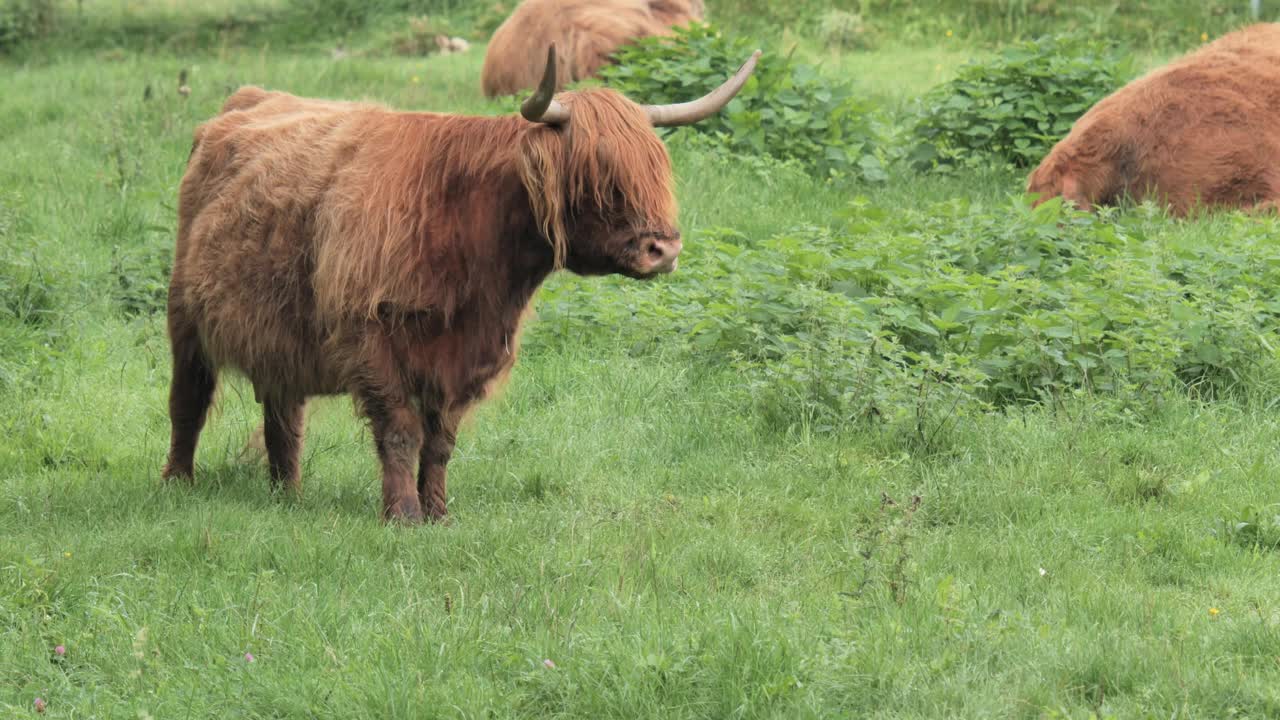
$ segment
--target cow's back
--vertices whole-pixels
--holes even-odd
[[[1274,169],[1280,166],[1280,26],[1264,25],[1232,33],[1183,58],[1153,72],[1117,93],[1103,109],[1116,115],[1115,125],[1122,127],[1127,144],[1136,149],[1136,161],[1131,185],[1138,196],[1153,188],[1179,212],[1187,212],[1195,203],[1248,205],[1273,195]]]
[[[1140,200],[1152,193],[1182,214],[1196,204],[1251,204],[1272,195],[1277,178],[1274,168],[1280,167],[1280,37],[1280,24],[1260,24],[1235,32],[1134,80],[1093,106],[1074,125],[1068,136],[1058,143],[1031,176],[1028,187],[1031,191],[1061,194],[1084,204],[1108,201],[1125,192]]]
[[[319,366],[307,367],[324,338],[321,319],[316,316],[312,279],[317,216],[328,195],[347,192],[343,175],[350,172],[380,108],[355,104],[312,100],[247,87],[228,98],[222,113],[197,128],[191,157],[179,192],[179,233],[174,263],[172,302],[196,324],[205,350],[218,365],[230,365],[267,384],[300,383],[308,392],[333,392],[331,373]],[[282,357],[297,359],[294,378],[273,378]]]
[[[558,87],[592,76],[621,45],[641,37],[670,34],[672,25],[682,24],[701,17],[701,2],[694,0],[525,0],[495,32],[490,41],[482,71],[482,88],[487,96],[509,95],[535,87],[542,75],[541,61],[549,44],[555,43],[558,51]]]

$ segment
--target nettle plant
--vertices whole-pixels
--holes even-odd
[[[748,84],[721,114],[683,130],[703,135],[732,152],[771,156],[784,160],[795,160],[832,177],[852,177],[878,182],[885,179],[885,157],[869,106],[857,97],[849,86],[822,77],[814,67],[793,61],[790,56],[773,54],[760,63]],[[673,37],[649,37],[622,48],[614,55],[615,62],[599,71],[605,83],[632,97],[642,97],[654,104],[673,102],[715,89],[725,74],[734,72],[755,47],[743,38],[725,36],[709,25],[696,23],[677,29]]]
[[[1070,35],[1046,37],[1013,45],[991,60],[963,65],[954,79],[935,88],[922,100],[922,108],[914,129],[915,144],[909,159],[917,169],[941,168],[997,162],[1026,168],[1039,162],[1057,140],[1065,136],[1075,121],[1095,103],[1121,86],[1130,75],[1130,62],[1103,43]]]
[[[1137,214],[1103,218],[1070,210],[1057,199],[1033,210],[1016,198],[1007,207],[983,208],[956,200],[910,211],[855,202],[829,227],[803,227],[765,239],[748,238],[732,230],[709,230],[688,245],[688,263],[660,285],[554,283],[545,290],[531,343],[580,342],[582,337],[612,336],[638,353],[679,348],[692,358],[735,367],[765,416],[788,424],[805,418],[818,430],[874,419],[915,425],[922,436],[965,413],[1024,403],[1053,404],[1081,394],[1138,404],[1154,390],[1182,388],[1200,395],[1247,390],[1273,377],[1280,339],[1280,255],[1274,251],[1275,221],[1229,215],[1213,233],[1222,240],[1157,238],[1162,222]]]
[[[57,5],[51,0],[0,0],[0,54],[7,53],[23,43],[39,38],[54,28]]]

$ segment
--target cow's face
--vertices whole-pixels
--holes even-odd
[[[545,126],[523,134],[521,174],[539,229],[551,243],[557,260],[570,270],[582,274],[616,273],[642,279],[674,271],[682,246],[679,230],[675,227],[676,207],[670,158],[653,128],[691,125],[720,111],[746,83],[761,54],[757,50],[730,79],[704,97],[684,103],[640,106],[610,89],[587,89],[555,96],[557,56],[554,45],[548,48],[546,67],[537,91],[521,104],[521,115],[528,121]]]
[[[572,108],[572,117],[559,128],[542,130],[527,136],[524,165],[530,169],[526,185],[534,188],[530,195],[552,221],[542,222],[566,270],[585,275],[620,274],[635,278],[648,278],[675,270],[682,247],[681,235],[676,225],[677,205],[674,195],[672,165],[665,147],[642,108],[610,90],[586,90],[562,96]]]
[[[670,221],[637,220],[625,214],[611,209],[579,216],[566,230],[569,237],[566,249],[565,267],[573,272],[584,275],[621,274],[632,278],[645,279],[676,270],[682,246],[680,230]]]
[[[1055,197],[1061,197],[1067,202],[1084,211],[1092,211],[1092,206],[1088,193],[1084,191],[1071,167],[1066,162],[1046,160],[1029,175],[1026,189],[1027,193],[1039,196],[1033,202],[1033,207],[1037,207],[1047,201]]]
[[[566,230],[565,267],[576,273],[590,275],[618,273],[633,278],[649,278],[675,270],[682,247],[681,233],[676,226],[676,203],[674,198],[671,160],[665,147],[640,109],[621,96],[593,95],[598,101],[588,109],[580,100],[567,129],[570,163],[569,184],[591,190],[573,193]]]
[[[550,198],[539,198],[534,192],[535,220],[543,241],[551,245],[558,266],[580,275],[620,274],[631,278],[644,279],[675,271],[683,246],[681,233],[675,222],[676,204],[671,190],[670,169],[664,148],[658,143],[663,162],[653,165],[662,169],[643,190],[608,183],[605,188],[586,192],[563,191],[550,194]]]

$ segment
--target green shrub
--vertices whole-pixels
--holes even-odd
[[[474,12],[476,3],[459,0],[288,0],[287,9],[292,24],[309,37],[343,36],[351,31],[365,26],[376,19],[392,16],[439,16],[463,11]]]
[[[52,287],[34,250],[29,249],[23,220],[17,209],[24,204],[21,196],[0,193],[0,322],[35,328],[45,325],[52,315],[54,303]]]
[[[145,247],[126,251],[114,246],[112,254],[111,275],[113,280],[112,295],[118,309],[125,317],[146,316],[164,312],[167,304],[168,290],[172,266],[172,250],[167,246]]]
[[[509,16],[516,4],[515,0],[498,0],[492,2],[486,1],[477,3],[480,7],[473,25],[473,35],[480,38],[488,39]]]
[[[55,16],[55,3],[51,0],[0,0],[0,53],[6,53],[21,44],[43,36],[52,29]]]
[[[1093,37],[1120,39],[1128,46],[1184,48],[1198,41],[1201,33],[1217,35],[1250,22],[1249,3],[1245,0],[1145,0],[1141,2],[1118,2],[1111,0],[932,0],[928,2],[888,0],[706,0],[709,19],[732,19],[735,27],[753,34],[769,34],[787,26],[805,33],[821,29],[821,15],[832,10],[855,13],[873,23],[876,28],[907,44],[936,43],[945,39],[947,30],[953,30],[958,42],[1005,43],[1057,32],[1078,32]],[[1263,2],[1265,19],[1272,20],[1275,14],[1271,3]]]
[[[640,353],[653,346],[681,348],[692,360],[735,366],[767,416],[788,422],[807,417],[819,429],[876,417],[928,428],[960,413],[1019,403],[1054,403],[1080,392],[1131,402],[1170,387],[1192,389],[1200,395],[1251,387],[1273,366],[1280,338],[1280,254],[1273,251],[1276,223],[1229,215],[1215,243],[1163,241],[1151,236],[1160,225],[1138,215],[1111,219],[1069,211],[1057,200],[1030,211],[1020,200],[994,212],[955,200],[912,212],[853,203],[836,229],[807,227],[766,239],[747,238],[726,229],[708,232],[690,242],[680,271],[663,282],[647,284],[559,281],[548,287],[539,303],[540,321],[529,342],[576,342],[582,334],[615,336]]]
[[[903,3],[899,0],[861,0],[863,13],[883,24],[891,17],[895,26],[906,30],[904,36],[916,35],[925,40],[938,38],[949,28],[969,39],[1003,42],[1032,38],[1048,33],[1079,32],[1090,37],[1105,37],[1123,41],[1125,45],[1169,46],[1183,47],[1198,40],[1202,32],[1217,34],[1231,30],[1249,21],[1249,3],[1245,0],[1145,0],[1141,2],[1118,2],[1111,0],[935,0],[928,2]]]
[[[52,316],[54,303],[51,283],[41,268],[41,264],[35,256],[21,258],[15,253],[6,250],[1,252],[9,257],[0,257],[0,319],[35,328],[43,327]]]
[[[42,269],[39,259],[32,254],[25,257],[4,242],[3,228],[0,228],[0,394],[21,384],[24,379],[39,371],[41,363],[35,359],[43,356],[48,345],[57,335],[56,298],[51,280]]]
[[[850,87],[824,78],[813,67],[792,61],[789,56],[770,54],[763,56],[751,80],[722,113],[689,128],[689,132],[703,133],[730,152],[772,155],[783,160],[798,160],[825,174],[884,180],[883,156],[878,152],[875,129],[867,106],[854,95]],[[756,47],[745,39],[726,37],[709,25],[695,23],[669,38],[645,38],[616,52],[615,64],[605,67],[600,74],[605,83],[646,104],[681,102],[712,90],[738,69]]]
[[[1128,74],[1127,64],[1098,42],[1060,36],[1019,43],[1002,51],[994,60],[964,65],[955,78],[930,92],[922,101],[923,108],[914,130],[918,144],[911,155],[912,163],[921,168],[999,161],[1021,167],[1036,165],[1053,144],[1067,134],[1073,122],[1098,101],[1119,87]]]
[[[861,15],[838,9],[824,11],[818,18],[818,35],[826,47],[847,50],[868,48],[871,44],[869,28]]]
[[[426,16],[408,18],[403,29],[392,34],[389,40],[393,53],[400,56],[419,57],[430,55],[439,52],[441,48],[436,39],[442,35],[447,38],[451,35],[450,28],[439,20]]]
[[[1263,507],[1251,505],[1237,511],[1231,518],[1219,518],[1210,531],[1225,542],[1233,543],[1252,550],[1273,551],[1280,549],[1280,507],[1274,505]]]

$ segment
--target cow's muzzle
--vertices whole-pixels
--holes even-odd
[[[677,268],[679,255],[682,249],[682,242],[679,232],[668,234],[649,234],[642,236],[639,240],[639,253],[636,270],[641,276],[650,276],[672,272]]]

